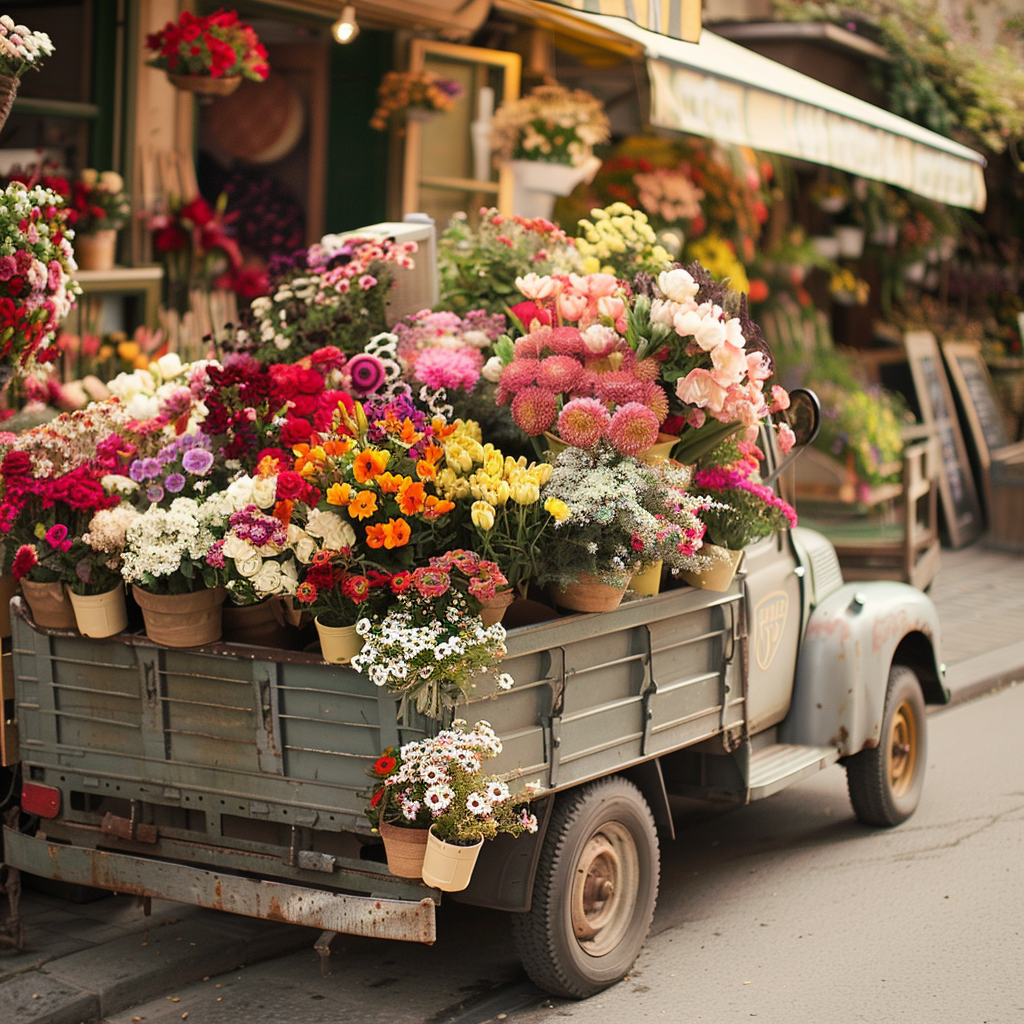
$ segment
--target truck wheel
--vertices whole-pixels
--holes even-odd
[[[606,778],[567,793],[558,799],[543,843],[529,912],[513,915],[513,934],[522,963],[534,983],[553,995],[569,998],[585,998],[619,981],[628,973],[648,934],[656,901],[660,870],[657,833],[651,811],[637,787],[621,777]]]
[[[849,794],[857,818],[866,824],[876,826],[895,826],[910,816],[917,807],[923,786],[927,752],[925,706],[920,684],[914,672],[906,666],[894,665],[890,671],[882,726],[878,746],[861,751],[845,761]]]

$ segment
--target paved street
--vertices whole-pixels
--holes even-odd
[[[890,833],[873,833],[856,824],[848,807],[844,773],[836,768],[764,802],[709,820],[680,807],[681,837],[667,850],[655,930],[631,980],[585,1003],[547,1003],[524,977],[511,948],[504,916],[447,902],[439,916],[439,942],[433,948],[338,937],[330,977],[321,978],[311,931],[157,902],[147,922],[137,902],[121,896],[77,904],[27,889],[21,902],[27,937],[23,952],[0,956],[0,1024],[76,1024],[101,1017],[108,1024],[176,1021],[253,1024],[448,1020],[471,1024],[500,1018],[530,1024],[550,1017],[575,1016],[582,1022],[670,1018],[716,1021],[760,1016],[781,1023],[866,1020],[920,1024],[1023,1019],[1015,966],[1024,956],[1018,917],[1024,894],[1005,860],[1020,864],[1022,759],[1005,754],[1019,747],[1019,723],[1024,722],[1024,686],[931,717],[933,742],[923,804],[910,823]],[[948,552],[931,592],[940,614],[949,680],[958,700],[986,692],[994,682],[1024,678],[1024,559],[975,547]],[[932,996],[942,985],[908,985],[908,978],[948,979],[964,950],[978,951],[983,966],[936,1004]],[[813,880],[822,894],[808,910],[794,902],[799,887]],[[941,901],[956,880],[970,880],[972,901]],[[903,952],[889,968],[883,957],[883,937],[897,935]],[[940,1015],[956,994],[971,1015]],[[990,855],[977,856],[979,841],[994,842]],[[859,1015],[843,1016],[836,1011],[853,1006]]]

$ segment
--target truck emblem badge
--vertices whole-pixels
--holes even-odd
[[[754,610],[755,646],[755,656],[760,670],[767,670],[772,663],[781,643],[788,612],[789,596],[783,591],[776,591],[767,595],[759,601]]]

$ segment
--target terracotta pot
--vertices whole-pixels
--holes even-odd
[[[227,96],[234,92],[242,82],[242,75],[217,78],[200,75],[178,75],[167,72],[167,77],[171,84],[179,90],[192,92],[204,96]]]
[[[717,592],[721,592],[728,589],[740,565],[744,554],[743,550],[735,551],[705,542],[700,552],[713,556],[714,560],[709,568],[701,572],[679,571],[678,576],[696,588]]]
[[[511,587],[502,591],[497,592],[493,598],[480,600],[481,608],[479,613],[485,627],[501,622],[509,606],[515,598],[515,592]]]
[[[111,591],[95,595],[78,595],[69,590],[68,595],[74,610],[74,614],[78,630],[83,636],[97,638],[109,637],[124,631],[128,624],[128,619],[124,585],[122,581]]]
[[[11,637],[10,610],[10,601],[18,592],[18,583],[11,574],[0,576],[0,637]]]
[[[74,612],[62,582],[42,583],[22,579],[20,583],[23,595],[28,603],[36,625],[44,628],[55,629],[76,629],[76,624]]]
[[[316,617],[315,622],[320,641],[323,660],[335,664],[346,664],[361,651],[363,644],[363,638],[357,634],[354,625],[349,626],[335,627],[325,625]]]
[[[482,839],[470,846],[462,846],[442,841],[434,833],[434,826],[430,827],[427,839],[421,877],[426,884],[447,892],[461,891],[468,887],[483,841]]]
[[[662,559],[652,563],[632,576],[628,587],[635,593],[645,596],[654,596],[660,592],[660,588],[663,564]]]
[[[90,233],[77,233],[73,243],[75,259],[80,269],[86,271],[103,271],[112,269],[115,261],[117,231],[113,229],[105,229]]]
[[[379,830],[384,843],[389,871],[394,875],[405,878],[420,878],[428,840],[428,830],[421,828],[407,828],[381,822]]]
[[[173,595],[153,594],[133,585],[132,592],[143,613],[146,635],[157,643],[176,648],[192,647],[212,643],[220,639],[222,632],[222,607],[226,594],[225,588],[204,589],[189,593]]]
[[[280,600],[275,596],[251,605],[233,605],[225,602],[222,611],[222,635],[225,642],[275,648],[287,648],[290,633],[283,620],[283,610]]]
[[[603,583],[595,577],[582,575],[574,583],[564,586],[551,586],[552,598],[558,606],[566,609],[583,612],[605,612],[613,610],[620,604],[627,585],[615,586]]]

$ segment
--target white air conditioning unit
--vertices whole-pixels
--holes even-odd
[[[391,238],[400,243],[411,241],[417,243],[417,250],[413,257],[413,269],[394,268],[394,283],[388,294],[387,321],[389,328],[407,316],[428,308],[433,308],[438,302],[439,288],[437,263],[436,229],[433,219],[426,215],[413,213],[406,216],[404,222],[383,222],[344,233],[343,237]]]

